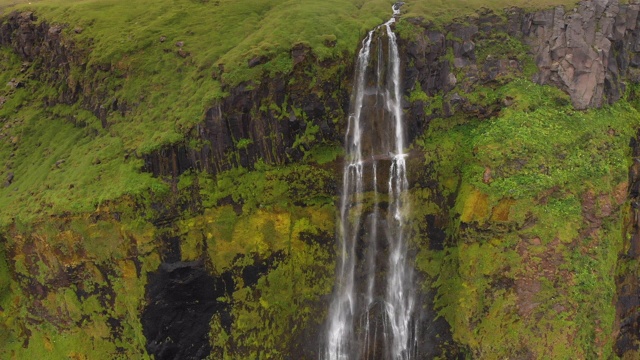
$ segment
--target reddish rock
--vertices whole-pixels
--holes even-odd
[[[485,170],[483,174],[483,181],[485,184],[489,184],[490,183],[492,179],[491,174],[491,170],[489,167],[485,167]]]

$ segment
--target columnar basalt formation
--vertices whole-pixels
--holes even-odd
[[[638,82],[640,62],[640,35],[639,16],[640,6],[636,1],[629,4],[619,4],[617,0],[598,0],[594,1],[582,1],[574,9],[566,9],[562,7],[527,15],[523,24],[523,33],[531,45],[539,71],[533,79],[540,84],[552,84],[569,93],[575,108],[580,109],[599,107],[606,103],[610,104],[618,100],[624,94],[626,81]]]
[[[311,143],[336,142],[343,127],[338,120],[345,116],[348,103],[348,94],[346,86],[340,79],[348,77],[348,72],[337,69],[339,63],[327,63],[325,71],[334,66],[338,77],[319,84],[313,90],[307,87],[312,80],[308,74],[312,73],[315,60],[309,49],[303,47],[291,55],[298,61],[294,68],[293,74],[265,80],[260,84],[245,83],[230,89],[230,95],[208,109],[203,122],[188,133],[188,138],[198,140],[202,145],[195,149],[186,142],[166,146],[157,151],[144,155],[145,170],[161,176],[177,176],[189,169],[217,173],[235,166],[251,167],[259,159],[270,164],[283,164],[301,159],[308,142],[297,146],[296,141],[311,132],[314,139]],[[288,77],[296,78],[296,82],[287,82]]]

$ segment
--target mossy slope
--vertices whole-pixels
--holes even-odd
[[[566,359],[576,358],[610,358],[613,354],[615,310],[615,274],[618,254],[622,249],[622,232],[628,183],[627,178],[630,151],[629,142],[639,124],[637,109],[625,101],[604,109],[578,112],[566,105],[566,95],[552,88],[538,86],[524,80],[516,80],[493,90],[498,97],[510,96],[515,101],[492,120],[436,120],[418,143],[427,153],[425,164],[437,178],[441,194],[450,200],[445,230],[450,244],[440,251],[421,249],[419,265],[434,281],[427,286],[437,290],[435,305],[451,325],[455,340],[469,347],[474,358],[487,359],[519,357]]]

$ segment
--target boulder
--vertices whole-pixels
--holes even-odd
[[[13,181],[14,177],[14,173],[13,172],[9,172],[7,175],[7,177],[5,183],[5,187],[9,186]]]

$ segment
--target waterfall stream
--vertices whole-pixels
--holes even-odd
[[[329,310],[325,345],[320,358],[327,360],[382,359],[405,360],[417,358],[417,327],[414,315],[416,305],[412,264],[407,261],[407,233],[406,216],[410,206],[407,193],[406,160],[401,102],[400,65],[396,37],[391,27],[399,13],[400,2],[393,6],[393,17],[367,34],[358,55],[345,142],[346,152],[337,236],[340,254],[336,272],[336,282],[332,301]]]

